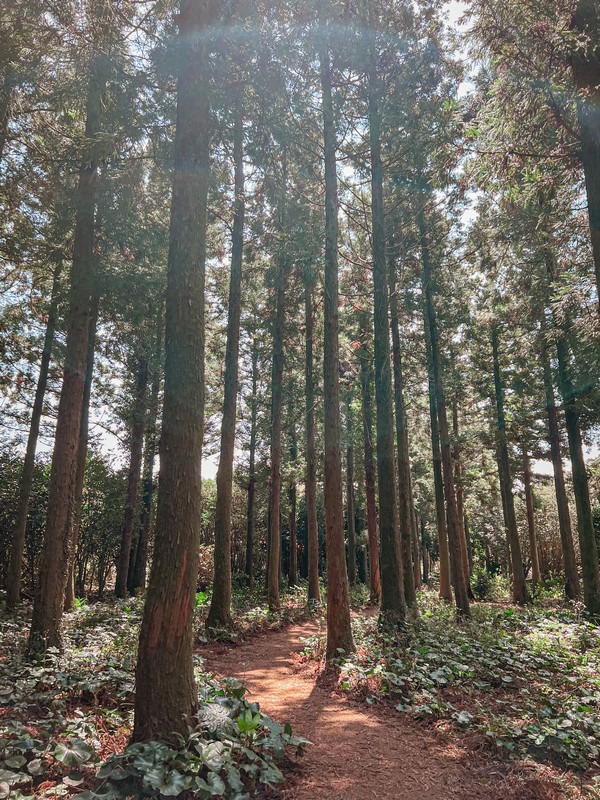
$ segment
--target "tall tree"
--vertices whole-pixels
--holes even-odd
[[[136,676],[136,689],[133,739],[137,741],[169,737],[174,733],[187,734],[189,721],[198,707],[192,655],[192,625],[198,567],[201,515],[201,463],[203,439],[204,387],[204,332],[206,229],[209,178],[210,114],[208,79],[208,34],[216,13],[215,4],[206,0],[181,0],[177,51],[180,62],[177,87],[177,114],[167,282],[164,399],[160,448],[160,471],[154,554],[140,634]]]
[[[431,370],[435,395],[441,454],[443,485],[446,507],[450,561],[456,604],[459,614],[469,616],[470,610],[467,586],[460,545],[460,530],[453,474],[450,433],[447,416],[445,393],[441,369],[437,322],[433,296],[433,266],[430,253],[425,213],[425,199],[421,196],[417,215],[423,274],[424,316],[427,336],[430,350]]]
[[[277,610],[280,605],[279,587],[281,567],[281,500],[282,438],[284,351],[285,318],[286,314],[286,289],[289,269],[287,256],[282,249],[286,246],[281,242],[277,259],[275,297],[275,313],[273,323],[272,347],[271,402],[271,453],[269,499],[269,525],[267,587],[268,602],[270,610]],[[286,220],[285,197],[281,202],[279,225],[281,230],[285,231]],[[284,178],[282,192],[286,191]]]
[[[325,179],[325,264],[324,297],[324,492],[327,560],[327,638],[326,655],[328,660],[339,657],[340,651],[348,653],[354,650],[350,618],[349,592],[344,539],[341,448],[339,365],[339,288],[338,265],[338,200],[335,120],[333,108],[329,29],[329,9],[327,0],[321,0],[319,55],[322,100]]]
[[[532,582],[534,587],[538,585],[540,581],[540,569],[539,556],[535,523],[535,516],[534,499],[532,485],[532,476],[530,456],[526,444],[524,444],[522,453],[523,459],[523,472],[526,507],[532,574]]]
[[[406,611],[399,523],[398,498],[395,469],[393,409],[389,338],[389,310],[385,231],[385,218],[381,148],[381,117],[379,108],[381,87],[378,75],[377,55],[374,36],[375,26],[374,6],[370,4],[368,25],[373,34],[369,33],[367,78],[369,138],[370,148],[374,310],[374,347],[376,400],[377,460],[379,506],[379,524],[381,548],[381,618],[394,624],[404,619]]]
[[[402,554],[404,573],[404,590],[407,607],[414,607],[416,603],[415,579],[412,560],[412,541],[414,521],[410,467],[410,462],[407,420],[404,399],[404,382],[400,336],[399,307],[397,289],[394,238],[390,235],[388,263],[389,262],[388,274],[390,298],[390,321],[392,340],[392,357],[394,381],[394,403],[396,430],[396,441],[398,461],[398,477],[400,528],[402,544]],[[418,561],[416,553],[414,560]]]
[[[207,629],[228,628],[232,626],[231,611],[231,510],[233,479],[233,469],[238,388],[243,248],[245,209],[245,185],[243,151],[243,86],[238,84],[235,91],[234,108],[233,157],[234,161],[234,190],[235,194],[232,239],[231,272],[229,295],[223,409],[221,429],[221,445],[218,471],[215,528],[214,573],[213,591],[210,608],[206,623]]]
[[[504,511],[506,529],[508,538],[512,572],[512,598],[514,603],[528,603],[530,599],[525,580],[525,576],[515,512],[506,427],[504,407],[504,392],[499,357],[499,343],[498,328],[496,323],[492,323],[491,330],[497,431],[498,459]]]
[[[573,600],[579,598],[580,594],[579,579],[577,571],[569,507],[565,484],[558,412],[556,404],[552,374],[546,341],[542,331],[540,338],[540,356],[542,364],[548,425],[548,432],[554,476],[554,481],[563,559],[563,567],[565,575],[565,597]]]
[[[96,198],[101,154],[100,136],[102,128],[103,96],[106,84],[112,37],[102,28],[105,9],[101,6],[97,11],[95,38],[89,66],[85,131],[86,151],[79,173],[72,264],[70,274],[68,325],[62,390],[59,403],[50,484],[46,525],[41,563],[43,564],[35,597],[28,649],[31,654],[37,654],[49,647],[61,647],[61,626],[71,538],[71,511],[76,478],[77,458],[87,360],[88,330],[94,284],[95,263],[94,248]]]
[[[377,525],[376,490],[373,436],[372,405],[372,361],[368,346],[368,340],[372,338],[368,325],[366,312],[360,312],[361,328],[360,369],[361,391],[361,401],[363,436],[363,459],[364,467],[368,542],[370,603],[378,603],[381,598],[380,558]]]
[[[88,338],[86,370],[77,455],[75,487],[72,499],[72,508],[70,512],[71,524],[71,539],[69,547],[68,573],[63,607],[65,611],[73,610],[75,599],[75,563],[80,533],[88,451],[91,392],[94,373],[95,355],[100,297],[95,293],[88,325]]]
[[[35,459],[52,352],[57,323],[60,282],[62,263],[60,259],[54,268],[51,295],[39,373],[31,416],[29,432],[19,490],[19,499],[13,540],[11,545],[10,558],[7,580],[7,608],[12,609],[20,602],[22,568],[29,503],[32,489]]]
[[[317,461],[315,435],[315,406],[314,343],[313,272],[306,270],[304,276],[305,322],[305,402],[306,458],[305,498],[307,521],[308,571],[308,599],[318,602],[320,598],[319,575],[319,538],[317,514],[317,489],[316,466]]]
[[[352,398],[350,392],[346,398],[346,503],[347,537],[347,556],[348,578],[351,585],[356,583],[357,577],[356,542],[355,509],[354,476],[354,425],[351,402]]]
[[[143,456],[143,450],[147,403],[148,371],[148,359],[146,353],[140,352],[136,359],[137,365],[135,372],[136,380],[132,412],[130,436],[130,454],[127,491],[125,503],[121,537],[121,541],[116,574],[115,593],[118,598],[123,598],[127,596],[127,581],[132,553],[132,545]]]

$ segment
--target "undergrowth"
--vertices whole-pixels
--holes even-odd
[[[457,623],[454,610],[428,592],[420,593],[419,612],[401,633],[380,630],[375,617],[360,617],[353,620],[356,653],[340,660],[340,686],[346,691],[362,695],[367,704],[390,699],[398,711],[422,719],[448,719],[461,728],[480,732],[497,749],[579,770],[597,767],[600,747],[600,629],[582,617],[578,610],[498,607],[481,604],[472,606],[472,619]],[[324,640],[319,636],[307,640],[303,656],[313,659],[323,657]]]
[[[248,798],[259,786],[272,787],[283,779],[278,764],[288,747],[301,748],[306,742],[261,713],[259,707],[244,700],[244,687],[234,679],[220,682],[202,670],[202,660],[198,657],[196,671],[201,703],[196,727],[185,740],[180,737],[168,743],[152,742],[127,746],[132,729],[135,655],[143,600],[78,606],[67,618],[64,653],[50,651],[43,662],[31,664],[22,659],[28,625],[26,611],[0,620],[0,800],[31,800],[35,798],[76,797],[80,800],[177,797],[201,799],[216,796],[237,800]]]
[[[198,643],[206,643],[209,639],[213,641],[234,642],[241,638],[268,631],[277,630],[292,624],[304,621],[323,612],[321,604],[306,601],[307,591],[306,581],[300,581],[298,585],[292,588],[287,588],[281,595],[281,604],[279,610],[271,611],[265,601],[264,589],[260,587],[249,588],[243,585],[235,585],[232,599],[233,619],[233,629],[211,629],[209,637],[204,634],[204,623],[208,614],[210,599],[207,594],[201,593],[197,596],[196,610],[198,635],[197,639]]]

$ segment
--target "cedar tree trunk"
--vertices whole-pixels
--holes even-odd
[[[131,424],[130,443],[130,458],[128,474],[128,481],[124,511],[119,555],[117,565],[115,592],[116,597],[124,599],[127,595],[127,583],[132,553],[133,534],[136,515],[136,511],[143,458],[144,433],[146,420],[148,373],[148,358],[144,355],[140,355],[137,366],[136,377],[136,385]]]
[[[501,485],[505,508],[505,518],[512,569],[512,596],[513,602],[522,604],[530,602],[525,577],[516,519],[514,504],[505,421],[503,389],[499,360],[498,331],[496,325],[492,325],[491,329],[496,410],[498,441],[498,456]]]
[[[42,567],[35,596],[28,648],[31,655],[41,654],[49,647],[62,647],[61,627],[71,540],[71,515],[73,508],[88,348],[88,330],[94,284],[95,260],[94,256],[95,216],[99,161],[97,138],[101,130],[103,103],[105,63],[102,56],[96,55],[91,63],[87,97],[85,138],[88,148],[80,169],[76,200],[76,214],[72,264],[70,274],[69,306],[63,381],[59,404],[50,479],[46,525],[41,557]]]
[[[320,601],[319,570],[319,549],[317,507],[316,455],[315,432],[315,389],[313,347],[314,339],[314,322],[312,276],[305,274],[305,286],[304,290],[305,302],[305,391],[306,405],[305,409],[306,427],[306,466],[305,497],[307,521],[308,579],[308,600]]]
[[[7,577],[7,595],[6,604],[8,609],[14,608],[20,601],[22,567],[26,533],[29,502],[32,488],[36,453],[52,350],[57,322],[57,312],[59,295],[60,275],[62,264],[58,263],[54,269],[51,296],[38,379],[30,423],[28,438],[19,491],[19,500]]]
[[[181,60],[179,68],[166,306],[164,400],[160,446],[160,469],[154,553],[140,635],[136,676],[134,741],[163,739],[177,733],[187,737],[188,726],[198,707],[192,653],[192,624],[197,582],[201,524],[201,469],[204,411],[204,331],[206,231],[209,172],[210,119],[206,33],[213,10],[207,0],[181,0],[179,23],[178,55]]]
[[[405,619],[406,610],[398,501],[395,468],[393,406],[390,360],[388,286],[385,245],[385,221],[380,131],[381,122],[379,108],[377,66],[375,52],[369,54],[368,81],[368,108],[371,172],[371,196],[373,260],[374,314],[374,341],[377,437],[376,442],[378,476],[379,520],[381,547],[381,619],[395,624]]]
[[[231,512],[238,385],[243,249],[245,207],[244,184],[242,87],[237,86],[236,97],[233,150],[234,160],[235,201],[232,240],[231,275],[230,279],[223,407],[219,466],[216,479],[217,487],[215,527],[214,568],[213,591],[209,613],[206,622],[206,630],[232,627],[231,606],[232,582],[231,553]]]
[[[324,495],[327,561],[327,637],[326,656],[328,660],[338,658],[341,651],[348,653],[354,650],[350,618],[349,593],[344,536],[341,446],[339,367],[339,294],[338,271],[338,204],[335,124],[332,97],[332,81],[329,51],[329,30],[324,21],[323,0],[321,7],[322,28],[319,52],[322,99],[325,178],[325,268],[324,291]]]

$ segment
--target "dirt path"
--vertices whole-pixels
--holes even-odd
[[[312,741],[282,791],[286,800],[464,800],[555,800],[566,796],[543,773],[543,768],[517,766],[497,761],[484,752],[469,752],[460,736],[450,737],[392,710],[367,707],[327,690],[295,669],[294,653],[302,649],[301,639],[319,632],[318,624],[312,621],[258,637],[233,647],[212,645],[201,650],[209,669],[223,675],[237,677],[246,684],[250,699],[260,702],[263,710],[281,723],[290,722],[295,733]]]

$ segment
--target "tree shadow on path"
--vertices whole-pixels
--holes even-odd
[[[282,724],[289,722],[295,733],[312,741],[283,790],[285,800],[469,800],[558,800],[565,796],[537,765],[501,761],[482,751],[471,752],[458,732],[455,737],[437,731],[385,706],[369,707],[350,700],[330,689],[331,682],[311,679],[297,672],[294,655],[304,647],[301,640],[323,632],[318,622],[311,621],[282,630],[268,633],[233,647],[213,644],[200,649],[208,668],[220,674],[238,678],[246,685],[250,699],[259,702],[263,710]]]

